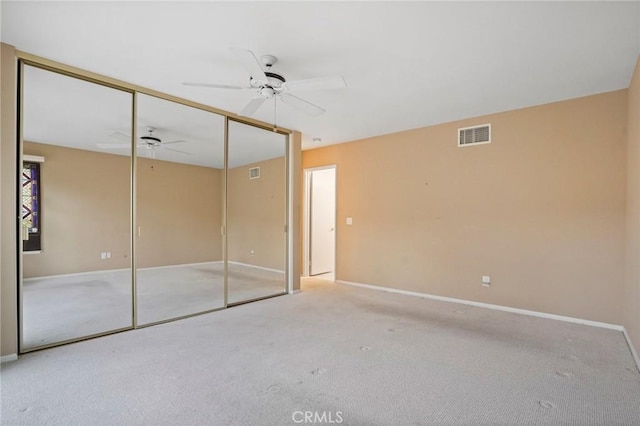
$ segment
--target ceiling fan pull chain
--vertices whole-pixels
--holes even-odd
[[[277,96],[275,96],[273,97],[274,101],[274,132],[277,131]]]

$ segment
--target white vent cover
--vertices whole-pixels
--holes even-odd
[[[250,171],[250,179],[256,179],[260,178],[260,167],[253,167],[255,168],[250,168],[249,173]]]
[[[475,126],[463,128],[458,129],[458,145],[459,147],[471,145],[491,143],[491,124],[485,124],[483,125]]]

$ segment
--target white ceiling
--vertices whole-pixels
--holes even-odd
[[[132,94],[30,66],[24,66],[23,140],[119,155],[131,155],[131,140]],[[154,149],[152,153],[144,146],[138,146],[138,155],[162,160],[218,168],[224,168],[224,118],[216,114],[154,97],[141,94],[138,98],[136,127],[138,136],[148,135],[147,126],[154,127],[153,136],[160,138],[167,149]],[[286,136],[251,126],[232,122],[229,127],[229,166],[235,167],[285,155]],[[166,144],[178,140],[183,142]]]
[[[349,88],[322,92],[306,92],[300,96],[329,110],[322,117],[309,117],[284,105],[278,107],[278,125],[303,131],[305,148],[342,142],[469,117],[626,88],[640,50],[640,2],[292,2],[53,2],[1,1],[2,41],[34,54],[227,110],[238,112],[253,95],[249,93],[182,86],[182,81],[193,81],[245,85],[248,76],[229,49],[235,47],[253,50],[257,56],[270,53],[280,58],[274,69],[290,80],[343,74]],[[265,104],[254,117],[267,122],[273,122],[273,104]],[[321,143],[311,143],[315,137],[323,138]]]

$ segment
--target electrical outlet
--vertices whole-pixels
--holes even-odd
[[[347,217],[346,220],[346,225],[350,225],[349,226],[353,224],[353,218],[351,217]]]
[[[111,252],[107,252],[106,254],[106,258],[109,259],[111,258]]]
[[[254,256],[253,255],[255,254],[254,250],[250,250],[250,255]]]
[[[104,260],[108,257],[106,257],[106,252],[101,252],[101,259]]]
[[[490,286],[491,281],[490,276],[482,276],[482,285],[485,286]]]

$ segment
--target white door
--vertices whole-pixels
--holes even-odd
[[[335,217],[336,211],[335,198],[335,168],[319,170],[311,172],[310,183],[310,275],[316,275],[333,272],[335,261]]]

